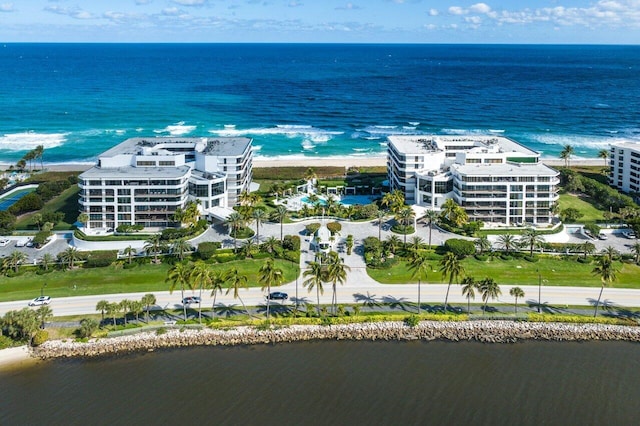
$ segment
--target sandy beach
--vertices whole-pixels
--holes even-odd
[[[5,369],[13,368],[37,362],[37,359],[32,357],[29,349],[27,345],[23,346],[15,347],[0,350],[0,370]]]
[[[386,156],[356,157],[316,157],[301,158],[296,156],[291,158],[283,157],[272,158],[260,157],[253,159],[253,166],[257,168],[280,167],[325,167],[330,166],[350,168],[351,167],[373,167],[386,165]],[[60,163],[44,165],[50,171],[84,171],[89,169],[94,164],[84,163]],[[603,159],[572,159],[570,165],[577,166],[604,166]],[[564,160],[558,159],[542,158],[542,162],[553,167],[564,166]],[[11,165],[6,163],[0,163],[0,168],[7,169]]]

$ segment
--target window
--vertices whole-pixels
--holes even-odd
[[[159,165],[162,166],[175,166],[175,161],[159,161]]]
[[[154,161],[144,161],[140,160],[136,162],[136,165],[139,167],[143,167],[156,166],[156,162]]]

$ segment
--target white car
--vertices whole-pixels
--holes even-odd
[[[1,238],[3,239],[0,239],[0,246],[2,247],[7,246],[10,242],[10,240],[5,238]]]
[[[635,232],[631,230],[626,230],[628,231],[623,231],[623,235],[627,238],[631,239],[635,239],[636,237],[636,236]]]
[[[37,306],[48,305],[52,302],[50,296],[39,296],[28,303],[29,306]]]

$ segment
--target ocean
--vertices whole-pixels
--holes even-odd
[[[640,141],[640,46],[464,45],[240,44],[0,44],[0,162],[15,162],[36,145],[45,146],[44,162],[93,162],[97,155],[127,138],[138,136],[252,136],[257,157],[277,157],[384,156],[388,134],[498,134],[511,137],[542,153],[543,157],[557,157],[564,144],[573,144],[577,157],[594,158],[613,141],[627,140]]]
[[[512,344],[484,344],[472,342],[381,342],[324,341],[273,345],[186,348],[87,360],[78,359],[60,360],[0,373],[0,425],[64,424],[69,425],[173,424],[266,425],[551,425],[621,425],[637,423],[640,373],[638,344],[626,342],[524,342]]]

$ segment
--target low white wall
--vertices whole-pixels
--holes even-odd
[[[140,252],[143,248],[145,244],[144,240],[113,241],[87,241],[79,239],[73,234],[72,241],[72,245],[81,251],[106,250],[124,250],[130,246]]]

